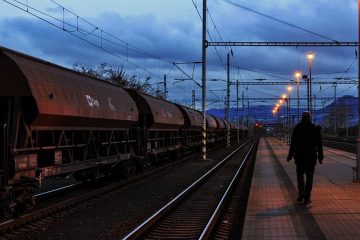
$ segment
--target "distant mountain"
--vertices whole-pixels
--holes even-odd
[[[318,100],[316,101],[315,110],[313,113],[313,121],[318,124],[326,126],[331,126],[335,120],[337,126],[342,127],[346,126],[346,124],[353,126],[357,124],[358,108],[358,98],[353,96],[345,95],[325,106],[326,103],[323,103]],[[251,105],[248,107],[240,108],[238,113],[236,108],[230,108],[230,120],[235,121],[239,113],[240,122],[243,118],[244,121],[268,123],[273,123],[283,121],[284,117],[286,114],[286,107],[282,107],[276,117],[272,113],[272,106],[268,105]],[[224,109],[209,109],[206,113],[224,118],[225,114]],[[297,120],[297,109],[294,102],[291,102],[291,108],[290,113],[292,119],[296,122]],[[307,109],[301,108],[299,112],[301,113]]]
[[[313,114],[315,117],[317,123],[323,125],[331,125],[335,118],[336,124],[341,127],[348,125],[353,126],[357,124],[358,118],[357,120],[358,114],[358,98],[352,96],[346,95],[337,99],[336,102],[334,101],[330,104],[319,109]]]

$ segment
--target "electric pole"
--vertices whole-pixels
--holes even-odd
[[[242,114],[243,112],[242,119],[242,126],[246,125],[245,124],[244,122],[245,120],[245,114],[244,116],[245,112],[245,108],[244,97],[244,92],[242,92]],[[243,137],[245,137],[245,134],[243,130]]]
[[[228,123],[226,127],[227,148],[230,148],[230,112],[230,55],[228,52],[227,57],[227,89],[226,110],[226,119]]]
[[[207,160],[206,151],[206,143],[207,139],[206,134],[206,50],[207,46],[206,33],[206,19],[207,1],[203,0],[203,11],[202,38],[202,112],[203,116],[202,129],[202,150],[203,160]]]
[[[334,100],[335,98],[333,110],[334,116],[333,120],[334,128],[334,134],[336,137],[337,125],[336,127],[337,123],[337,115],[336,117],[337,113],[336,115],[337,107],[337,86],[336,82],[333,83],[334,91]]]
[[[239,113],[239,81],[237,78],[236,87],[236,102],[237,118],[237,142],[239,145],[240,141],[240,131],[239,127],[240,129]]]
[[[163,87],[164,85],[164,100],[167,100],[167,78],[165,73],[164,75],[164,80],[163,85],[164,83]]]
[[[195,109],[195,90],[192,90],[192,109]]]

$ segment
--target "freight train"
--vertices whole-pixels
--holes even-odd
[[[0,47],[0,206],[2,212],[15,211],[18,206],[30,205],[34,204],[34,190],[41,179],[57,176],[73,176],[77,179],[82,180],[94,177],[98,174],[108,174],[125,176],[139,172],[146,166],[164,159],[171,159],[179,157],[191,151],[199,151],[201,144],[202,115],[199,111],[166,101],[134,90],[121,88],[112,84],[42,60]],[[235,132],[240,131],[240,136],[246,136],[248,129],[207,114],[207,140],[209,144],[225,141],[227,128],[231,129],[232,138],[236,137]]]

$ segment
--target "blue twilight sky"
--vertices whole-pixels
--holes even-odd
[[[135,75],[142,80],[151,77],[150,82],[162,89],[162,75],[167,74],[170,100],[190,105],[191,99],[191,91],[195,89],[197,98],[201,99],[201,88],[191,80],[183,80],[191,76],[201,84],[201,64],[178,64],[182,71],[171,63],[176,62],[192,62],[201,61],[201,21],[195,7],[202,13],[202,0],[95,0],[81,1],[59,0],[0,0],[0,45],[71,68],[75,62],[92,66],[96,66],[103,63],[124,68],[129,75]],[[357,41],[357,0],[231,0],[232,4],[225,0],[208,0],[208,28],[212,41],[328,41],[332,39],[338,41]],[[263,47],[233,47],[231,77],[232,81],[260,81],[290,81],[294,80],[293,73],[298,69],[306,75],[309,71],[305,56],[308,51],[316,52],[313,63],[313,75],[315,80],[332,81],[336,78],[349,78],[356,80],[357,72],[356,49],[352,47],[342,48],[324,48],[302,47],[297,48]],[[219,80],[215,81],[211,79],[226,79],[225,62],[229,48],[220,47],[216,48],[208,47],[208,108],[222,108],[225,95],[226,82]],[[239,88],[240,96],[275,98],[286,92],[285,86],[249,86]],[[318,98],[334,96],[334,88],[330,85],[313,85],[313,92]],[[326,37],[326,39],[278,22],[250,11],[245,10],[239,6],[247,7],[264,14],[306,29]],[[357,95],[356,85],[337,85],[337,95]],[[274,105],[275,101],[264,102],[254,101],[252,104],[265,104]],[[231,86],[231,100],[235,101],[235,86]],[[300,96],[305,97],[306,86],[301,86]],[[201,105],[199,100],[196,105],[199,109]]]

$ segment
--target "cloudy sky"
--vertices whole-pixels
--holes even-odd
[[[95,0],[81,1],[59,0],[0,0],[0,45],[71,68],[75,62],[95,67],[102,63],[126,69],[127,73],[142,79],[151,78],[151,83],[160,87],[163,75],[168,75],[169,99],[187,104],[191,103],[191,91],[195,89],[197,98],[201,99],[201,89],[194,81],[201,83],[201,65],[191,63],[201,61],[201,21],[196,9],[202,13],[202,0]],[[209,41],[357,41],[357,0],[230,0],[208,0],[208,21]],[[356,49],[352,47],[335,48],[293,47],[232,47],[233,55],[231,59],[231,80],[247,82],[266,81],[294,81],[293,73],[298,70],[307,75],[309,70],[305,55],[309,51],[314,52],[313,71],[314,81],[334,82],[336,78],[348,78],[356,81],[357,72]],[[208,47],[208,107],[223,107],[223,103],[218,101],[224,100],[226,83],[222,80],[226,79],[226,56],[230,49],[222,47]],[[274,98],[286,92],[286,86],[242,86],[239,90],[245,97]],[[330,85],[313,85],[313,92],[318,98],[334,96],[334,87]],[[357,86],[348,84],[337,86],[337,95],[357,95]],[[253,99],[250,104],[265,104],[274,105],[275,101],[262,102]],[[301,85],[300,97],[305,97],[306,87]],[[235,100],[235,87],[231,86],[231,100]],[[262,15],[244,9],[244,7],[254,10]],[[274,18],[289,23],[288,25],[275,20]],[[189,64],[180,64],[175,67],[173,62]],[[305,29],[317,35],[299,29]],[[202,106],[199,100],[197,107]],[[188,80],[189,76],[195,80]]]

